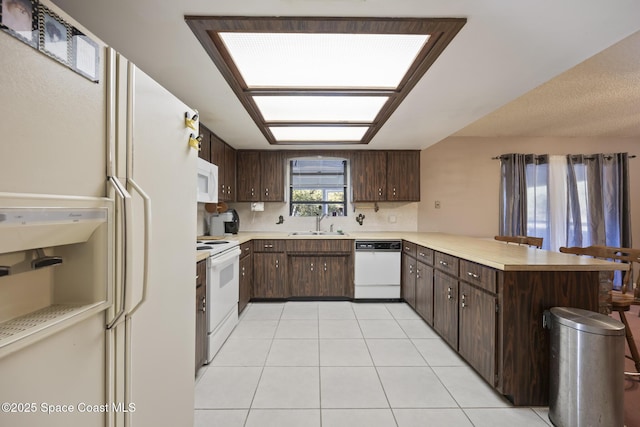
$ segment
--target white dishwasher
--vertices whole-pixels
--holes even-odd
[[[400,299],[401,263],[401,256],[402,244],[400,240],[355,240],[355,289],[354,298],[359,299]]]

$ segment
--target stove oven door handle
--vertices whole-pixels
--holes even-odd
[[[132,179],[128,179],[127,181],[136,192],[141,196],[144,201],[144,238],[143,261],[143,283],[141,297],[139,301],[128,311],[127,316],[131,316],[146,300],[147,296],[149,271],[149,250],[151,246],[151,202],[150,198],[138,184]]]
[[[219,257],[213,256],[209,258],[210,262],[210,266],[212,269],[216,269],[220,266],[223,265],[229,261],[231,261],[240,256],[241,251],[239,247],[235,247],[235,248],[226,252]]]

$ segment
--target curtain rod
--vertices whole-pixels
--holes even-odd
[[[501,160],[503,156],[498,156],[490,158],[493,160]],[[584,156],[584,158],[590,160],[595,158],[596,157],[586,155],[588,156]],[[636,155],[630,155],[627,157],[631,159],[636,158]],[[608,155],[609,156],[603,156],[606,157],[604,158],[608,160],[612,158],[612,156]],[[573,157],[578,156],[576,155],[572,155]]]

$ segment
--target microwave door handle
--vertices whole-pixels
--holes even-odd
[[[120,306],[117,313],[114,316],[107,324],[107,329],[113,329],[120,321],[124,313],[127,300],[128,285],[130,272],[131,269],[128,265],[128,254],[130,250],[129,246],[130,242],[127,236],[128,227],[132,224],[131,217],[132,213],[131,204],[131,196],[120,182],[117,177],[111,176],[107,180],[113,187],[117,196],[122,199],[121,220],[122,218],[122,248],[121,259],[122,263],[121,272],[121,283]]]
[[[127,316],[131,316],[146,300],[147,296],[149,271],[149,252],[151,245],[151,202],[150,198],[138,184],[132,179],[128,179],[128,182],[134,190],[135,189],[144,200],[144,234],[145,236],[144,241],[143,264],[143,281],[141,299],[128,311]]]

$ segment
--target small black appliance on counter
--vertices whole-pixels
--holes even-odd
[[[227,212],[231,217],[230,221],[227,217],[227,221],[224,222],[225,234],[238,234],[239,230],[239,216],[237,212],[233,209],[229,209]]]

